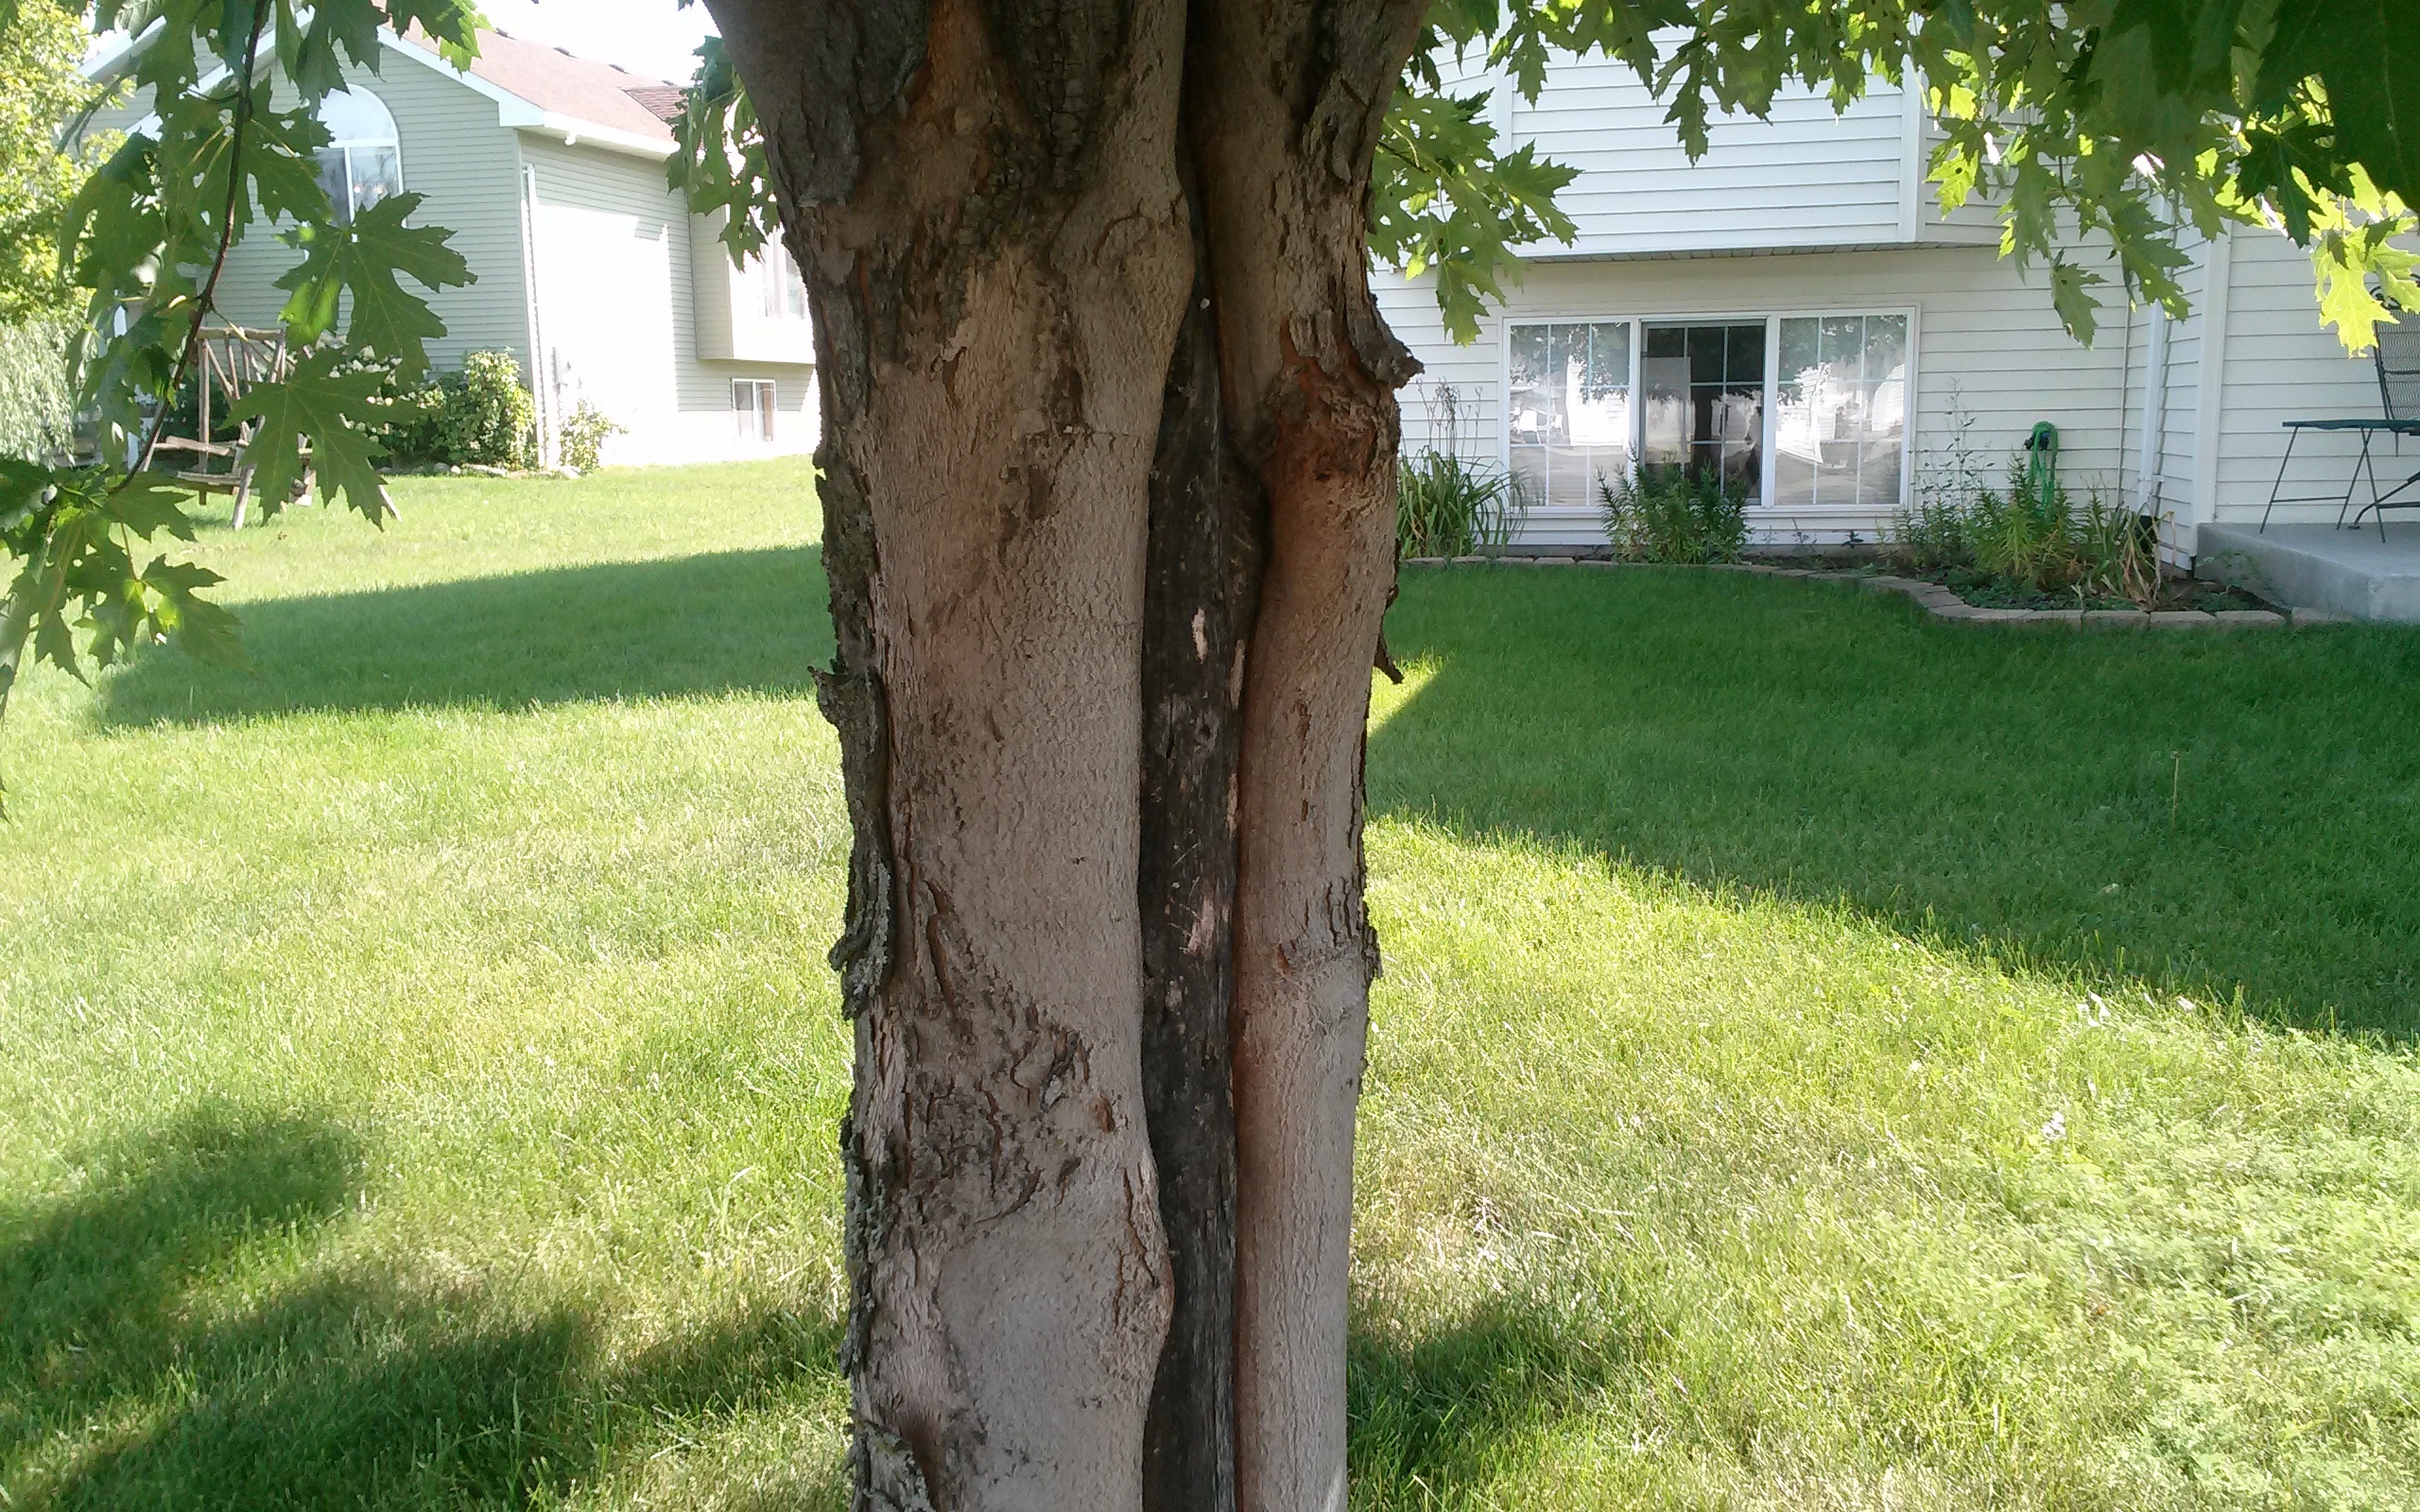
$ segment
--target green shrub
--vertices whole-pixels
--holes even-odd
[[[390,455],[402,460],[450,465],[528,466],[534,458],[534,405],[528,391],[522,387],[517,362],[507,352],[472,352],[459,371],[444,374],[414,389],[395,389],[388,399],[391,419],[380,428],[379,440]]]
[[[523,387],[517,364],[510,354],[496,352],[471,352],[461,371],[443,378],[444,404],[438,421],[438,444],[449,463],[497,466],[527,465],[531,459],[534,437],[534,404],[527,390]]]
[[[44,459],[69,449],[72,439],[72,401],[67,377],[64,331],[52,323],[40,322],[0,329],[0,455]]]
[[[1517,491],[1515,482],[1501,470],[1470,462],[1453,454],[1432,451],[1400,464],[1398,493],[1398,553],[1405,558],[1465,556],[1503,546],[1509,541]]]
[[[1748,541],[1744,492],[1715,476],[1693,477],[1674,467],[1634,469],[1616,480],[1599,481],[1599,502],[1607,537],[1620,559],[1676,564],[1697,564],[1738,561]]]
[[[585,472],[598,467],[603,443],[612,436],[625,431],[592,402],[582,399],[563,421],[559,445],[562,465]]]

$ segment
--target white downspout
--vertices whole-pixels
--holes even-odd
[[[2148,338],[2147,359],[2143,381],[2142,423],[2135,507],[2138,514],[2156,515],[2160,495],[2160,472],[2165,453],[2169,334],[2172,321],[2164,307],[2155,306]]]
[[[539,465],[549,470],[559,464],[558,431],[551,355],[544,343],[539,279],[538,234],[539,196],[536,165],[525,163],[522,169],[522,215],[529,357],[528,379],[532,394]]]

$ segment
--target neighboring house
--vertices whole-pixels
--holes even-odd
[[[1444,335],[1428,282],[1380,271],[1377,296],[1390,322],[1427,369],[1403,395],[1407,451],[1448,446],[1522,476],[1531,504],[1514,544],[1559,549],[1601,543],[1596,485],[1639,459],[1719,466],[1751,495],[1751,530],[1768,545],[1877,539],[1964,433],[1995,483],[2037,421],[2059,427],[2062,474],[2081,500],[2089,488],[2168,518],[2170,549],[2188,556],[2203,523],[2257,523],[2285,447],[2285,418],[2377,415],[2381,398],[2369,358],[2350,358],[2319,321],[2308,258],[2281,234],[2254,229],[2188,246],[2191,317],[2169,322],[2153,310],[2104,309],[2093,347],[2069,339],[2053,314],[2045,267],[2027,275],[1997,255],[1997,223],[1980,205],[1944,217],[1926,171],[1935,139],[1916,94],[1880,82],[1842,115],[1806,91],[1784,95],[1768,120],[1717,120],[1707,155],[1691,164],[1659,105],[1620,63],[1563,59],[1531,106],[1500,78],[1467,69],[1459,89],[1491,87],[1498,134],[1581,170],[1560,200],[1580,227],[1576,244],[1528,248],[1526,275],[1468,347]],[[2288,493],[2342,487],[2356,443],[2316,447],[2304,440]],[[2333,520],[2332,507],[2279,507],[2278,520]]]
[[[541,452],[551,461],[562,421],[585,400],[625,430],[606,445],[605,460],[619,463],[678,462],[809,452],[818,434],[812,340],[803,281],[778,243],[744,270],[735,268],[716,238],[719,223],[690,215],[665,177],[681,88],[491,30],[467,74],[415,38],[383,33],[379,70],[346,68],[347,90],[327,99],[320,116],[337,141],[322,163],[340,217],[398,191],[424,195],[414,223],[447,227],[477,283],[435,292],[430,304],[448,331],[430,350],[440,369],[457,369],[471,352],[502,351],[516,358],[537,402]],[[218,292],[220,309],[237,324],[271,326],[285,297],[272,284],[296,255],[272,234],[258,231],[238,248]]]

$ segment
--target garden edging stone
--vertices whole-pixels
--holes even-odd
[[[2054,624],[2079,627],[2148,627],[2182,628],[2299,627],[2348,623],[2345,616],[2306,609],[2221,610],[2044,610],[1984,607],[1969,604],[1945,585],[1893,576],[1788,567],[1754,562],[1707,563],[1704,570],[1855,585],[1869,592],[1904,594],[1939,620],[2002,624]],[[1526,567],[1574,566],[1600,570],[1641,564],[1607,558],[1508,555],[1403,558],[1406,568],[1496,564]]]

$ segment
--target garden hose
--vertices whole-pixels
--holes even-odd
[[[2059,438],[2057,427],[2049,421],[2038,421],[2024,445],[2028,455],[2026,484],[2028,492],[2035,498],[2046,514],[2055,507],[2057,487],[2056,476]]]

